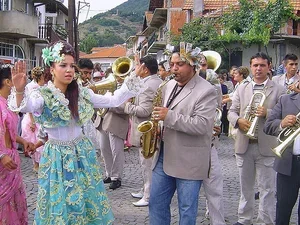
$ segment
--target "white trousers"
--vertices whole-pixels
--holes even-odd
[[[100,145],[101,153],[103,157],[104,161],[106,176],[111,178],[113,180],[121,179],[123,175],[123,170],[125,162],[124,147],[124,140],[117,136],[109,132],[106,132],[102,130],[100,130]]]
[[[215,146],[213,146],[211,150],[211,163],[210,174],[209,178],[203,180],[203,186],[206,198],[207,198],[207,205],[209,212],[210,220],[210,224],[213,225],[226,225],[224,218],[223,197],[223,178],[221,168],[221,166]]]
[[[248,148],[245,154],[236,154],[236,160],[239,173],[241,192],[238,211],[238,222],[246,225],[253,224],[254,210],[254,198],[255,192],[254,188],[255,184],[255,178],[257,181],[258,187],[259,193],[260,191],[258,214],[256,223],[269,225],[270,224],[275,224],[275,210],[276,200],[275,196],[276,190],[276,173],[273,168],[275,157],[267,157],[261,155],[258,148],[258,144],[249,144]]]
[[[152,172],[151,168],[152,164],[152,157],[148,159],[145,159],[141,152],[143,148],[139,147],[139,155],[142,172],[144,184],[142,189],[143,195],[143,199],[148,202],[149,202],[150,190],[151,181],[152,177]]]

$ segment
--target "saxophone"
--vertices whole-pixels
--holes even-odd
[[[141,138],[142,154],[146,159],[151,158],[154,154],[158,147],[159,132],[160,128],[159,124],[157,120],[156,119],[155,121],[153,116],[151,116],[151,119],[147,121],[141,122],[137,127],[138,131],[142,134]],[[159,88],[158,88],[153,100],[153,110],[154,108],[155,107],[159,107],[163,106],[162,92],[162,88],[172,79],[168,79],[166,80],[160,84]]]

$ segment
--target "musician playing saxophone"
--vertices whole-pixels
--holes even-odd
[[[276,84],[268,78],[268,73],[270,65],[269,57],[263,53],[258,53],[250,58],[250,68],[253,78],[251,82],[242,84],[238,87],[233,98],[232,105],[229,110],[228,118],[233,127],[238,128],[235,143],[235,148],[236,160],[239,173],[241,194],[238,211],[238,220],[237,225],[258,223],[267,224],[275,224],[275,186],[275,172],[272,168],[275,157],[271,150],[276,144],[276,138],[267,135],[263,133],[263,124],[280,97],[284,92],[284,88]],[[255,179],[257,182],[260,193],[259,206],[257,217],[257,221],[253,221],[254,209]],[[251,140],[246,134],[251,126],[251,122],[255,120],[257,121],[256,125],[252,131],[255,137]],[[251,118],[250,122],[245,118]],[[261,102],[265,95],[265,100]],[[245,117],[246,110],[248,112]]]
[[[290,144],[280,158],[276,157],[274,165],[274,168],[277,173],[277,190],[276,221],[276,225],[284,225],[289,224],[291,213],[294,206],[297,200],[298,196],[300,180],[300,138],[298,134],[291,145]],[[276,136],[280,133],[282,129],[291,127],[296,125],[296,129],[299,129],[299,118],[297,119],[295,115],[299,114],[300,104],[300,94],[298,93],[287,95],[283,95],[275,106],[267,120],[264,127],[264,133],[271,135]]]
[[[158,151],[154,154],[153,163],[152,179],[149,206],[149,223],[154,225],[159,224],[171,224],[170,204],[176,190],[177,190],[179,214],[180,214],[179,224],[184,224],[195,225],[197,216],[199,191],[203,180],[208,177],[212,133],[213,125],[217,102],[217,95],[214,87],[208,82],[196,74],[197,69],[201,52],[199,48],[192,49],[191,44],[181,42],[180,48],[170,46],[165,50],[169,52],[171,72],[174,74],[174,79],[168,82],[164,87],[162,91],[163,103],[163,107],[155,107],[153,113],[155,120],[163,121],[163,129],[161,145]]]

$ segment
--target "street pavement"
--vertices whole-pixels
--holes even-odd
[[[143,184],[140,166],[138,159],[138,150],[133,148],[125,152],[125,160],[124,175],[121,187],[115,190],[110,190],[106,183],[106,187],[115,217],[115,221],[114,225],[138,225],[149,224],[148,207],[137,207],[133,206],[132,202],[137,201],[129,193],[139,191]],[[240,191],[238,173],[233,152],[233,140],[225,136],[221,136],[220,147],[218,151],[221,164],[222,164],[222,171],[224,178],[224,201],[225,219],[227,224],[232,224],[237,222],[237,214],[239,195]],[[37,175],[33,172],[31,159],[25,157],[21,153],[23,178],[26,188],[29,216],[29,225],[33,223],[34,212],[37,192]],[[197,224],[210,225],[209,220],[204,217],[205,211],[205,198],[202,189],[199,198],[199,207],[197,220]],[[172,219],[171,224],[178,224],[178,216],[177,199],[175,194],[171,206],[171,211]],[[294,209],[292,217],[291,224],[297,224],[297,205]],[[256,209],[258,208],[258,200],[256,200]],[[257,210],[256,210],[255,215],[257,215]]]

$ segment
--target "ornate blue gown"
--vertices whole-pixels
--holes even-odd
[[[48,135],[48,140],[45,144],[43,153],[40,162],[40,166],[38,176],[38,187],[37,204],[34,224],[39,225],[107,225],[113,223],[113,214],[106,193],[102,178],[99,164],[94,146],[90,139],[83,134],[82,129],[83,125],[90,121],[94,111],[93,108],[106,107],[114,107],[137,94],[126,90],[126,86],[116,91],[113,96],[108,97],[94,94],[91,90],[80,87],[79,102],[79,118],[76,120],[72,118],[71,113],[68,107],[69,102],[61,92],[50,82],[45,86],[40,88],[30,93],[25,92],[24,98],[19,108],[23,112],[32,112],[37,122],[43,125],[45,131]],[[12,109],[14,108],[15,96],[11,95],[9,100]]]

